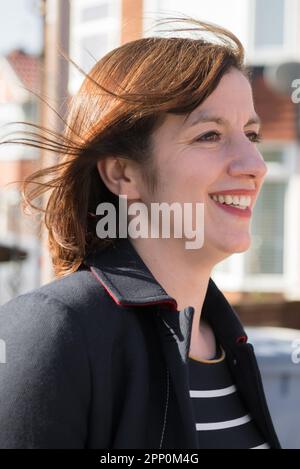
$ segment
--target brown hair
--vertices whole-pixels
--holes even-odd
[[[156,184],[155,173],[151,165],[152,145],[151,134],[162,124],[167,113],[188,114],[207,98],[217,86],[221,78],[233,66],[249,78],[249,74],[244,64],[244,49],[237,37],[229,31],[216,25],[187,17],[162,19],[160,23],[175,21],[187,22],[196,27],[171,30],[213,33],[220,42],[211,42],[203,37],[147,37],[129,42],[109,52],[98,61],[87,74],[69,58],[67,58],[85,77],[80,89],[70,100],[66,121],[60,116],[65,125],[62,133],[31,123],[22,123],[37,128],[40,132],[25,132],[30,138],[4,140],[0,144],[19,143],[55,152],[62,160],[55,165],[35,172],[26,178],[22,185],[23,207],[30,207],[44,214],[43,220],[48,231],[49,246],[55,274],[61,276],[76,271],[86,255],[95,249],[103,248],[114,240],[97,238],[96,224],[99,219],[95,214],[97,205],[104,201],[113,203],[118,210],[118,197],[109,191],[100,177],[96,164],[102,158],[112,155],[130,159],[139,163],[145,182],[153,190]],[[38,206],[32,202],[49,190],[50,194],[45,208]]]

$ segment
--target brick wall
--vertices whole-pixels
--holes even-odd
[[[248,304],[237,304],[233,306],[235,311],[237,312],[242,322],[246,326],[271,326],[293,328],[300,329],[300,301],[292,301],[288,302],[284,301],[279,302],[275,302]]]

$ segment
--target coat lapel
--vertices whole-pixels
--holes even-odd
[[[231,308],[225,297],[221,306],[219,291],[211,280],[202,312],[214,327],[214,332],[226,351],[228,365],[233,375],[237,387],[249,411],[265,438],[273,448],[280,448],[280,444],[276,435],[266,401],[261,379],[252,344],[246,342],[247,337],[235,313]],[[189,352],[194,308],[188,307],[177,314],[163,307],[157,317],[161,320],[158,324],[159,333],[166,360],[178,402],[178,409],[180,413],[182,425],[182,440],[187,448],[197,448],[197,437],[188,385],[189,381],[187,361]],[[218,297],[218,310],[212,309],[212,300],[217,291]],[[216,313],[220,316],[216,324]]]
[[[235,378],[236,384],[253,418],[267,441],[268,441],[272,448],[280,448],[280,444],[275,431],[273,425],[266,400],[260,373],[252,344],[248,343],[240,344],[235,348],[235,359],[229,361],[229,365]]]
[[[198,438],[194,418],[192,403],[189,393],[188,357],[190,348],[191,335],[194,312],[194,308],[190,306],[176,313],[166,306],[160,307],[157,316],[157,325],[163,349],[167,367],[170,373],[170,377],[177,399],[177,408],[180,414],[181,421],[178,425],[178,431],[181,431],[181,435],[182,447],[191,448],[198,448]],[[217,336],[226,350],[232,350],[237,340],[243,341],[247,340],[247,336],[236,315],[211,278],[210,279],[201,315],[210,321]],[[229,355],[232,357],[232,351]]]
[[[180,419],[178,423],[176,431],[181,433],[180,437],[178,436],[183,448],[198,448],[198,442],[193,413],[192,403],[189,394],[189,390],[188,367],[186,366],[188,353],[190,344],[191,327],[194,310],[191,306],[183,310],[176,313],[165,308],[160,309],[156,318],[158,331],[167,367],[175,394],[176,398],[176,408],[179,413]]]

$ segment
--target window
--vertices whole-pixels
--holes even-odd
[[[298,0],[249,0],[249,47],[247,47],[247,53],[249,61],[253,64],[260,65],[270,65],[291,60],[299,61],[299,49],[296,45],[299,43],[300,5]]]
[[[270,172],[269,178],[266,179],[262,188],[254,210],[251,228],[252,238],[252,245],[245,255],[245,274],[284,274],[283,258],[284,252],[284,233],[285,217],[284,208],[289,179],[289,174],[285,174],[285,156],[284,148],[274,148],[262,150],[262,154]]]
[[[73,0],[71,4],[70,55],[79,65],[85,72],[89,72],[96,62],[108,52],[116,47],[120,44],[121,18],[121,0]],[[70,74],[69,91],[71,95],[77,91],[83,80],[84,76],[70,65]]]
[[[256,0],[254,8],[255,8],[254,39],[255,47],[278,46],[282,46],[284,41],[284,28],[285,10],[284,8],[285,0]]]
[[[105,2],[98,5],[97,4],[86,7],[82,9],[80,18],[81,22],[85,22],[92,21],[103,18],[107,17],[109,13],[109,2]]]
[[[88,36],[82,38],[80,42],[80,52],[81,50],[80,59],[80,64],[85,71],[89,71],[90,69],[100,57],[104,55],[108,48],[108,35],[104,34],[98,34],[94,35]]]
[[[20,195],[18,191],[11,191],[10,195],[9,193],[9,198],[7,202],[7,232],[12,234],[19,235],[21,234],[21,219],[22,213],[20,207]]]
[[[7,236],[11,238],[15,235],[20,234],[19,228],[20,226],[20,217],[21,213],[20,204],[20,193],[16,190],[9,190],[5,189],[0,191],[0,195],[1,199],[0,204],[0,239],[5,241]]]
[[[33,122],[38,122],[39,118],[38,114],[39,110],[38,106],[38,102],[32,99],[28,99],[30,100],[25,101],[22,105],[26,121],[27,120],[29,120]]]
[[[253,213],[253,218],[251,226],[252,242],[250,249],[245,254],[245,274],[283,274],[283,257],[284,235],[284,203],[286,195],[287,186],[287,182],[266,182],[262,188]]]

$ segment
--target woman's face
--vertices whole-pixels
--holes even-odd
[[[259,125],[253,102],[251,86],[242,73],[235,69],[232,70],[223,76],[218,86],[211,95],[192,112],[187,120],[182,116],[168,114],[167,118],[163,124],[153,135],[155,148],[154,165],[158,178],[158,185],[155,194],[146,193],[146,188],[141,189],[142,199],[147,205],[151,202],[180,202],[204,203],[204,244],[200,249],[216,263],[231,254],[248,250],[251,241],[249,229],[251,220],[249,213],[253,208],[267,170],[266,165],[257,148],[256,138],[259,131]],[[243,189],[251,191],[250,206],[245,212],[242,208],[225,208],[222,203],[212,199],[211,194],[221,194],[224,190],[241,197]],[[233,199],[225,201],[243,204],[248,202],[244,199]],[[196,122],[200,112],[202,119]]]

